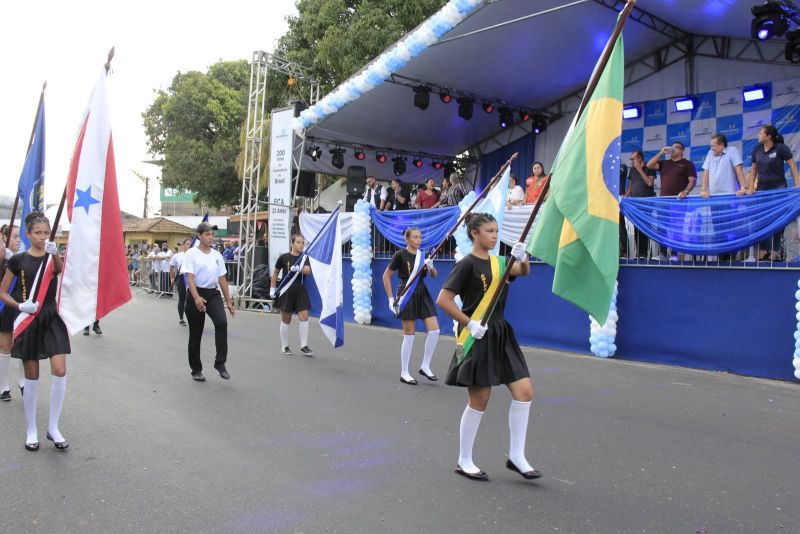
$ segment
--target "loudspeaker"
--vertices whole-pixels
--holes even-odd
[[[308,108],[308,106],[305,102],[301,100],[296,100],[298,101],[293,101],[292,103],[294,107],[294,116],[295,118],[299,117],[300,113],[306,109]]]
[[[357,201],[364,197],[361,195],[347,195],[345,203],[345,212],[354,212],[355,204],[356,206]]]
[[[348,166],[347,171],[347,191],[348,195],[353,195],[361,197],[364,195],[366,186],[366,168],[363,166]]]
[[[298,181],[297,184],[297,196],[311,198],[316,197],[316,173],[309,171],[301,171],[297,174],[296,169],[293,173]]]

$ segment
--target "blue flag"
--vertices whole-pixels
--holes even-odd
[[[33,211],[44,211],[45,154],[45,117],[44,100],[43,95],[40,99],[35,121],[33,136],[26,157],[18,185],[18,194],[21,205],[21,213],[20,220],[23,226],[27,215]],[[30,243],[25,231],[20,231],[20,238],[26,250],[30,248]]]
[[[343,295],[341,240],[341,231],[339,219],[339,208],[337,207],[322,230],[303,253],[309,258],[314,277],[322,302],[322,309],[320,315],[320,325],[325,335],[336,348],[344,345]]]

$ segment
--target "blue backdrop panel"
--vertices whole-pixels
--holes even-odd
[[[773,269],[676,269],[621,266],[619,276],[617,358],[667,364],[775,379],[793,379],[792,355],[794,350],[796,271]],[[589,354],[589,320],[587,314],[551,293],[553,269],[546,265],[534,264],[531,275],[512,282],[506,313],[521,344]],[[402,323],[388,311],[381,278],[389,260],[373,260],[373,324],[400,329]],[[349,286],[353,271],[349,260],[343,260],[345,319],[352,322],[352,291]],[[454,263],[443,261],[436,264],[440,275],[435,279],[426,279],[427,288],[435,300]],[[436,308],[442,334],[452,334],[452,320]],[[320,300],[314,284],[309,284],[313,315],[319,316]],[[400,347],[400,335],[388,349]],[[417,322],[418,331],[424,331],[424,324]]]
[[[502,166],[515,152],[520,153],[518,157],[511,165],[511,173],[515,175],[519,181],[518,185],[525,189],[525,179],[531,175],[535,152],[535,143],[536,135],[532,133],[524,136],[510,144],[482,156],[480,160],[480,165],[477,183],[475,185],[475,191],[481,191]]]

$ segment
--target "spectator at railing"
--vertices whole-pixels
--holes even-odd
[[[445,193],[451,186],[452,185],[448,177],[443,177],[441,187],[439,188],[440,192],[440,196],[445,194]]]
[[[627,186],[624,192],[624,197],[638,198],[655,196],[654,185],[656,175],[655,171],[645,166],[644,159],[644,153],[640,150],[635,150],[630,157],[630,164],[627,175]],[[634,228],[634,239],[636,246],[636,254],[639,259],[647,259],[649,252],[649,238],[642,232],[638,228]]]
[[[153,244],[150,249],[149,253],[146,255],[149,262],[149,267],[150,271],[149,274],[150,286],[152,290],[157,291],[158,289],[158,278],[160,277],[161,265],[161,261],[157,257],[159,250],[157,245]]]
[[[729,146],[726,136],[722,134],[715,134],[710,140],[710,147],[703,164],[703,175],[701,183],[701,196],[707,199],[710,195],[721,194],[752,194],[743,171],[743,162],[741,154],[735,146]]]
[[[162,244],[161,251],[157,253],[157,256],[160,260],[160,281],[159,290],[166,293],[169,289],[169,283],[170,261],[173,255],[173,253],[166,242]]]
[[[765,125],[760,128],[758,135],[759,143],[753,151],[751,158],[752,164],[749,185],[751,190],[762,191],[787,188],[788,184],[785,175],[785,164],[789,165],[795,187],[800,187],[800,180],[798,176],[798,169],[791,151],[783,142],[783,138],[773,125]],[[759,243],[759,260],[769,259],[773,261],[778,260],[782,252],[781,241],[783,230]]]
[[[439,192],[435,189],[435,183],[432,177],[425,181],[426,189],[420,192],[418,192],[415,205],[419,208],[426,209],[436,207],[439,205],[440,196]]]
[[[449,177],[450,186],[442,196],[439,202],[433,207],[446,207],[457,206],[468,193],[468,190],[457,172],[452,172]]]
[[[531,204],[535,203],[537,201],[543,190],[546,179],[544,168],[542,163],[537,161],[532,164],[532,175],[526,179],[526,203]]]
[[[383,211],[392,211],[409,209],[409,202],[408,195],[400,178],[396,178],[391,181],[391,186],[388,192],[386,202],[385,200]]]
[[[367,176],[366,181],[366,187],[363,200],[371,204],[377,209],[382,209],[387,197],[387,190],[377,182],[374,176]]]
[[[517,183],[517,177],[511,173],[509,180],[509,190],[507,200],[507,207],[509,210],[513,206],[519,206],[525,204],[525,193],[521,187]]]

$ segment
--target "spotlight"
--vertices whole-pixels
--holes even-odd
[[[482,108],[485,113],[491,113],[494,111],[494,107],[493,103],[488,101],[484,101],[482,104]]]
[[[529,112],[525,111],[520,111],[519,114],[521,121],[525,122],[530,120],[531,119],[531,115]]]
[[[686,97],[684,98],[679,98],[674,101],[675,110],[679,112],[685,111],[689,111],[693,110],[695,106],[695,102],[693,97]]]
[[[414,94],[414,106],[422,110],[426,110],[428,108],[430,100],[430,89],[424,86],[421,86],[413,88]]]
[[[416,157],[413,159],[413,163],[414,167],[418,168],[422,168],[424,164],[422,159],[420,157]]]
[[[406,172],[406,158],[399,155],[392,158],[393,166],[393,171],[395,176],[400,176]]]
[[[458,116],[463,119],[468,121],[472,118],[473,114],[473,109],[474,99],[467,97],[461,97],[457,99],[458,107]]]
[[[380,152],[378,152],[375,157],[377,162],[381,164],[382,164],[386,163],[387,159],[384,153]]]
[[[436,170],[442,170],[440,169],[444,166],[443,165],[440,161],[436,160],[433,160],[431,164],[432,167]]]
[[[505,129],[513,124],[513,115],[510,108],[503,106],[505,107],[500,107],[498,111],[499,115],[499,124],[501,128]]]
[[[795,64],[800,63],[800,28],[787,33],[787,42],[785,48],[785,59]]]
[[[322,155],[322,151],[320,147],[318,146],[311,145],[306,151],[306,155],[307,155],[312,158],[312,160],[316,162]]]
[[[531,119],[532,127],[532,131],[537,135],[545,131],[547,127],[548,123],[547,117],[543,115],[534,115]]]
[[[343,155],[347,150],[338,147],[329,151],[332,155],[332,158],[331,162],[334,167],[338,169],[342,169],[344,165],[344,159]]]
[[[440,100],[444,103],[449,104],[452,100],[452,95],[446,90],[442,90],[439,95]]]
[[[364,160],[366,156],[363,150],[361,149],[355,149],[354,152],[354,156],[356,160],[362,161]]]
[[[630,119],[638,119],[641,115],[641,106],[628,106],[623,108],[623,119],[627,120]]]
[[[751,12],[754,17],[751,23],[751,34],[752,38],[764,41],[774,36],[782,36],[787,30],[789,25],[786,14],[779,3],[775,1],[767,1],[766,3],[752,7]]]

